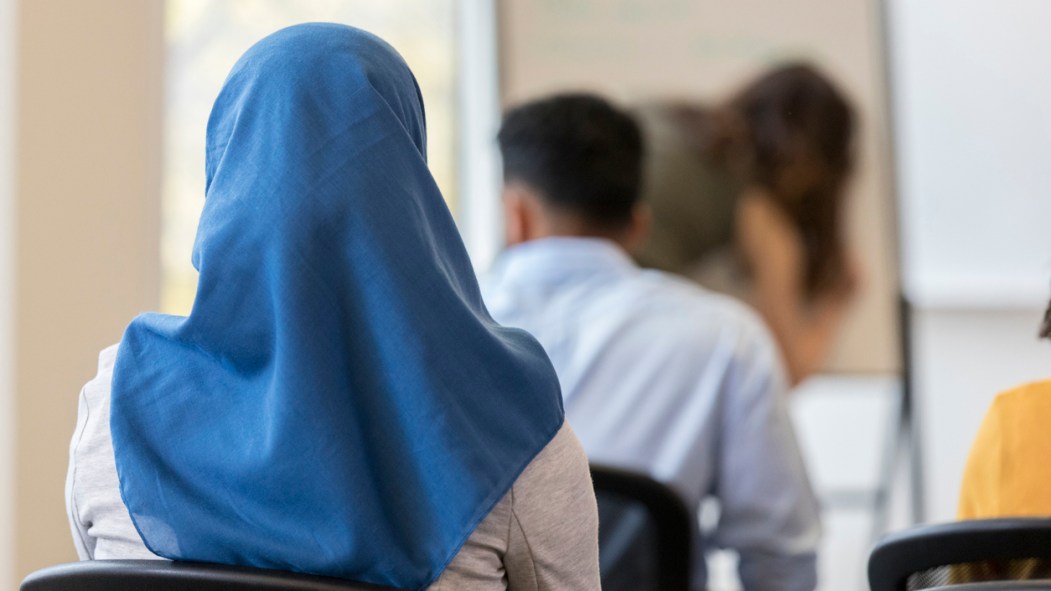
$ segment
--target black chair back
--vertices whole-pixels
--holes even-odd
[[[629,471],[592,464],[591,469],[599,510],[602,587],[606,591],[688,591],[690,586],[693,528],[692,514],[678,495],[667,486],[647,476]]]
[[[21,584],[20,591],[296,591],[396,591],[392,589],[331,578],[280,571],[212,564],[158,560],[99,560],[64,564],[46,568],[30,574]]]
[[[968,583],[961,585],[951,585],[948,587],[931,587],[929,591],[1051,591],[1051,580],[1002,580],[1002,582],[990,583]]]
[[[1051,589],[1051,519],[1004,519],[976,520],[921,526],[888,535],[876,545],[870,556],[868,570],[871,591],[914,591],[928,589],[943,589],[957,591],[984,589]]]

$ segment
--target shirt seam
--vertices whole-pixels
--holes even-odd
[[[514,496],[514,487],[511,488],[511,519],[509,523],[513,520],[513,524],[517,524],[519,532],[521,532],[522,537],[533,572],[534,585],[534,589],[539,591],[540,587],[540,577],[537,568],[537,562],[533,551],[530,544],[528,536],[515,509]]]

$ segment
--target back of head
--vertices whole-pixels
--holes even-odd
[[[628,224],[640,196],[643,144],[640,130],[633,118],[600,97],[587,94],[562,94],[523,104],[507,112],[498,139],[503,159],[505,181],[523,183],[538,193],[545,205],[556,211],[576,216],[589,223],[606,227],[614,227]]]
[[[763,186],[802,231],[807,253],[806,286],[811,293],[836,280],[844,265],[840,218],[842,213],[845,188],[854,160],[855,113],[850,103],[828,78],[810,65],[797,63],[780,66],[763,75],[723,105],[710,147],[714,156],[748,183]]]

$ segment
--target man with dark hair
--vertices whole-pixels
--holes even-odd
[[[638,223],[636,206],[640,195],[643,151],[641,132],[634,120],[600,98],[589,95],[563,95],[523,105],[508,114],[498,136],[503,156],[509,212],[516,215],[519,207],[530,207],[529,197],[542,195],[549,214],[542,219],[559,227],[549,230],[563,235],[620,233]],[[522,241],[521,232],[531,230],[517,225],[508,229],[510,242]],[[515,215],[514,222],[540,221],[537,216],[524,217]]]
[[[483,282],[483,292],[492,315],[503,324],[525,328],[543,343],[560,377],[567,416],[593,462],[642,471],[669,485],[696,511],[705,498],[717,499],[721,517],[712,531],[696,530],[694,588],[704,590],[707,580],[704,552],[717,546],[738,552],[740,577],[746,590],[810,591],[816,586],[815,553],[820,533],[817,508],[785,406],[786,383],[775,346],[761,321],[739,303],[662,272],[637,268],[627,253],[645,237],[646,213],[640,201],[643,145],[639,129],[631,117],[597,96],[576,94],[555,96],[509,110],[498,138],[504,161],[504,201],[507,247]]]

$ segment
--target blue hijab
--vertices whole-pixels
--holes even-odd
[[[111,428],[122,497],[146,546],[159,556],[307,572],[418,590],[435,580],[479,523],[561,426],[564,414],[556,375],[540,345],[527,333],[497,325],[486,312],[466,251],[426,164],[423,104],[415,79],[399,55],[383,41],[361,30],[330,24],[306,24],[282,30],[257,43],[235,65],[217,99],[208,124],[206,198],[192,257],[200,284],[189,317],[143,314],[129,325],[119,348],[112,385]]]

